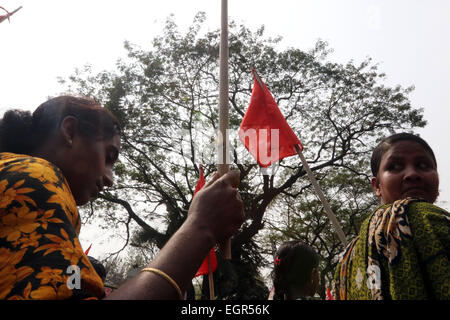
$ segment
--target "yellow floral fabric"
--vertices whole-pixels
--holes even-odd
[[[95,299],[104,297],[103,283],[85,254],[78,239],[81,225],[77,207],[67,182],[59,169],[44,159],[9,153],[0,153],[0,299]]]

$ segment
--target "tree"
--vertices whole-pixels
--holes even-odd
[[[89,66],[63,81],[69,90],[94,97],[118,116],[124,128],[120,160],[114,171],[118,181],[85,211],[86,218],[95,212],[107,225],[126,226],[126,245],[130,242],[132,221],[138,226],[136,238],[141,243],[150,242],[160,249],[185,220],[198,175],[198,164],[204,164],[206,178],[215,170],[214,138],[218,120],[218,80],[219,30],[200,33],[206,15],[199,13],[186,33],[181,35],[172,17],[168,18],[162,35],[153,40],[151,49],[146,51],[125,41],[128,59],[119,60],[115,71],[92,74]],[[384,76],[369,59],[357,66],[350,62],[344,65],[326,61],[330,51],[325,42],[319,41],[309,53],[292,47],[281,51],[277,47],[282,38],[266,38],[263,26],[255,32],[233,22],[229,26],[229,76],[230,128],[236,132],[248,105],[252,83],[251,67],[255,67],[272,92],[288,122],[305,146],[304,153],[312,170],[326,189],[328,196],[340,196],[332,204],[347,236],[352,236],[367,205],[344,209],[341,198],[351,194],[365,196],[357,192],[367,177],[369,151],[380,138],[391,132],[425,126],[421,109],[411,108],[408,96],[414,88],[388,87],[382,84]],[[232,138],[234,167],[241,171],[240,192],[244,201],[246,220],[239,232],[232,238],[232,260],[220,263],[215,277],[218,299],[264,299],[269,291],[258,274],[264,261],[262,242],[258,235],[270,221],[265,218],[265,212],[272,211],[270,217],[283,216],[295,209],[302,224],[297,224],[299,236],[315,243],[328,243],[318,249],[333,257],[343,249],[331,231],[321,206],[312,196],[310,183],[298,159],[292,156],[280,162],[275,175],[262,175],[255,162],[237,141]],[[281,227],[272,223],[273,228]]]
[[[342,250],[342,245],[327,217],[323,212],[323,207],[313,190],[308,189],[299,197],[284,197],[277,207],[270,210],[266,236],[263,240],[266,253],[270,254],[273,250],[266,250],[289,240],[297,239],[310,244],[320,255],[320,279],[319,294],[325,300],[326,287],[330,287],[337,264],[337,259]],[[344,226],[347,240],[353,239],[358,233],[362,222],[377,204],[378,200],[373,194],[370,183],[366,177],[355,175],[353,172],[340,168],[330,170],[320,181],[321,186],[330,205],[340,224]]]

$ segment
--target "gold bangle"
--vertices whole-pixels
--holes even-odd
[[[164,272],[160,270],[155,268],[151,268],[147,267],[148,268],[144,268],[139,272],[151,272],[156,274],[162,277],[168,281],[174,288],[177,292],[180,299],[180,300],[184,300],[184,297],[180,288],[176,282],[168,275]]]

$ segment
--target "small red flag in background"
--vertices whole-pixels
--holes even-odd
[[[5,15],[0,15],[0,22],[4,20],[4,19],[8,19],[9,23],[10,21],[10,12],[9,12],[4,8],[0,6],[0,9],[4,10],[7,14]]]
[[[330,290],[327,286],[326,295],[326,300],[333,300],[333,298]]]
[[[257,161],[261,167],[268,167],[273,163],[286,157],[297,154],[294,145],[298,144],[303,151],[301,143],[285,119],[272,95],[255,70],[252,70],[254,78],[253,88],[249,106],[240,125],[239,134],[240,139],[245,146]],[[278,129],[279,139],[278,145],[272,145],[272,129]]]
[[[85,252],[86,257],[87,256],[91,248],[92,244],[91,244]]]
[[[198,270],[195,276],[196,277],[207,274],[209,273],[208,260],[208,256],[207,256]],[[214,247],[210,250],[209,254],[211,265],[211,269],[213,273],[216,270],[217,266],[217,259],[215,253],[215,249]],[[205,184],[205,180],[202,166],[200,166],[200,176],[196,186],[196,188],[194,192],[194,196]]]
[[[0,9],[4,10],[7,14],[5,15],[0,15],[0,23],[7,19],[8,19],[9,23],[10,21],[10,17],[22,8],[21,6],[13,11],[11,12],[10,12],[4,8],[0,6]]]
[[[205,184],[205,180],[204,175],[203,168],[200,164],[200,176],[198,181],[194,192],[194,196]]]

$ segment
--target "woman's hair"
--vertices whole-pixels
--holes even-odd
[[[371,159],[371,169],[373,177],[376,177],[378,173],[380,164],[383,156],[391,147],[395,143],[401,141],[411,141],[419,143],[431,156],[437,168],[437,162],[433,151],[426,141],[416,135],[408,133],[397,133],[386,138],[381,141],[373,151]]]
[[[113,114],[94,100],[86,97],[80,97],[68,95],[63,95],[49,100],[40,105],[32,114],[28,111],[16,110],[8,110],[0,121],[0,152],[8,152],[24,154],[29,154],[42,144],[59,129],[62,121],[66,116],[75,116],[78,120],[78,127],[80,132],[84,137],[92,139],[108,139],[118,134],[122,134],[119,122]]]
[[[303,288],[310,280],[311,273],[313,268],[317,268],[319,263],[319,256],[313,248],[306,244],[298,240],[294,240],[283,243],[277,251],[274,263],[274,267],[272,274],[274,289],[274,300],[284,300],[284,296],[289,294],[289,287]]]

